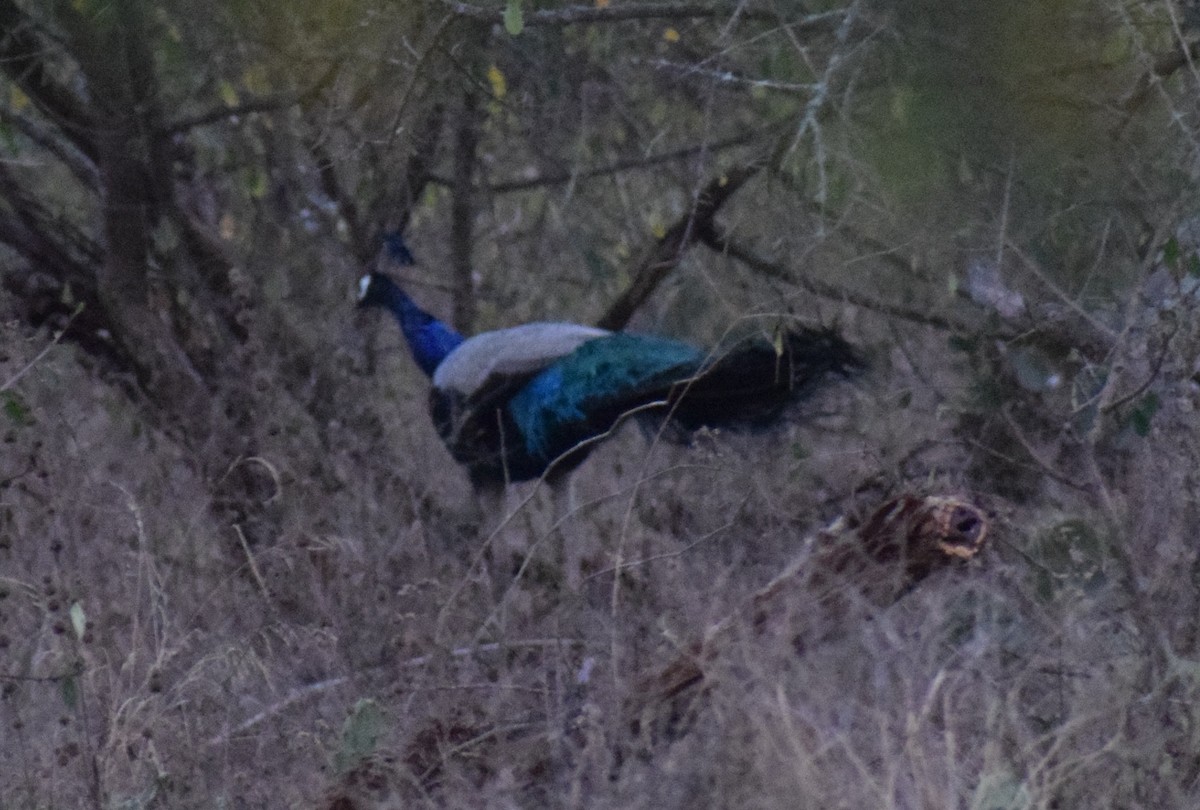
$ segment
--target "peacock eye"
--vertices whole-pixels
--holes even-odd
[[[359,287],[358,300],[361,301],[366,298],[371,281],[371,277],[368,273],[360,278]]]

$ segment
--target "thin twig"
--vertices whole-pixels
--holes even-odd
[[[247,559],[249,568],[255,581],[262,593],[265,601],[269,604],[271,601],[271,595],[264,579],[259,569],[254,556],[245,537],[243,530],[239,524],[233,524],[234,531],[237,535],[242,549]]]
[[[1200,40],[1180,42],[1179,46],[1155,58],[1149,70],[1138,79],[1134,88],[1121,104],[1125,114],[1118,127],[1118,131],[1123,128],[1132,120],[1134,112],[1147,100],[1151,91],[1165,79],[1200,57]]]
[[[31,118],[7,108],[0,107],[0,120],[6,121],[14,126],[26,137],[44,149],[64,164],[79,181],[88,188],[93,190],[99,187],[100,183],[99,171],[96,165],[76,144],[45,127]]]
[[[840,10],[810,14],[792,22],[781,20],[779,12],[766,8],[750,8],[681,2],[671,3],[630,2],[613,6],[573,6],[568,8],[539,10],[524,13],[522,21],[525,26],[559,26],[577,24],[611,23],[638,20],[721,19],[737,16],[742,19],[774,21],[803,30],[827,30],[832,28],[842,19],[844,12]],[[484,8],[467,3],[444,0],[444,5],[455,15],[500,25],[504,18],[503,10],[496,8]]]
[[[253,99],[233,105],[222,105],[201,113],[171,122],[163,127],[163,133],[169,135],[182,133],[194,128],[210,124],[229,120],[254,113],[271,112],[287,109],[299,103],[301,97],[297,94],[281,94],[267,97]]]
[[[214,747],[228,743],[236,736],[243,734],[305,699],[322,692],[342,686],[363,672],[353,675],[342,675],[308,684],[294,689],[282,699],[261,710],[245,720],[206,741],[205,746]],[[503,642],[495,642],[466,647],[459,647],[449,651],[448,655],[454,658],[465,658],[488,652],[504,652],[515,649],[533,648],[540,649],[561,647],[565,645],[585,646],[584,640],[567,638],[562,639],[550,638]],[[393,669],[397,667],[408,668],[427,665],[438,656],[431,654],[406,660],[396,665],[373,667],[368,671],[380,671]],[[27,680],[60,680],[75,673],[53,678],[20,678]]]
[[[1163,348],[1155,360],[1146,379],[1130,393],[1107,403],[1099,410],[1103,413],[1110,413],[1135,399],[1147,390],[1159,375],[1170,349],[1170,343],[1180,327],[1176,323],[1170,333],[1165,337]]]
[[[730,510],[734,518],[722,525],[702,535],[686,545],[674,550],[630,561],[600,569],[589,575],[584,579],[585,583],[608,574],[617,575],[622,571],[635,568],[665,559],[681,557],[694,548],[710,540],[738,524],[742,509],[749,499],[747,494],[737,506]]]
[[[469,86],[462,94],[456,123],[454,139],[452,195],[450,217],[450,248],[454,287],[453,302],[453,326],[461,333],[468,334],[472,333],[476,314],[475,287],[472,261],[473,233],[477,213],[475,191],[473,186],[482,121],[482,112],[478,94]]]
[[[650,247],[632,275],[633,280],[596,323],[601,328],[613,330],[623,329],[638,308],[647,300],[671,271],[677,266],[688,247],[698,239],[704,241],[715,228],[714,219],[721,208],[739,189],[766,165],[760,158],[718,174],[697,195],[694,205]]]
[[[290,692],[285,698],[266,708],[234,727],[206,741],[207,747],[213,747],[226,743],[234,737],[246,732],[270,718],[282,712],[291,706],[311,696],[343,684],[350,680],[350,676],[339,676],[333,678],[306,685]]]
[[[881,300],[812,278],[804,274],[794,272],[783,265],[760,256],[742,244],[717,232],[712,232],[703,241],[713,250],[736,259],[751,269],[770,278],[791,282],[815,295],[832,300],[850,304],[883,314],[946,331],[973,332],[978,327],[968,322],[947,316],[915,310],[901,305]]]
[[[227,120],[231,118],[258,112],[271,112],[285,109],[308,102],[322,92],[333,80],[342,64],[342,59],[335,59],[311,86],[301,91],[277,94],[248,100],[234,105],[222,105],[206,111],[165,124],[161,129],[162,134],[171,135],[185,132],[196,127]]]
[[[1030,256],[1011,238],[1005,237],[1004,242],[1011,251],[1020,258],[1022,262],[1032,274],[1066,306],[1079,316],[1099,333],[1106,337],[1111,341],[1116,341],[1119,336],[1116,331],[1096,318],[1093,314],[1084,309],[1078,302],[1064,291],[1051,279],[1034,259]]]
[[[660,154],[617,160],[607,165],[581,170],[568,170],[546,173],[527,178],[504,180],[489,184],[486,188],[490,193],[506,193],[542,187],[566,184],[572,180],[589,179],[629,171],[648,169],[670,162],[687,158],[702,153],[719,151],[751,144],[761,139],[764,133],[760,131],[740,134],[719,141],[691,145]],[[447,187],[452,186],[453,179],[441,176],[430,176],[431,181]],[[764,128],[766,132],[779,129],[779,124]]]
[[[650,61],[634,60],[634,64],[644,64],[650,67],[672,72],[682,77],[696,77],[720,85],[739,85],[756,90],[770,90],[801,97],[809,98],[819,87],[811,83],[784,82],[767,78],[757,78],[739,75],[728,69],[715,69],[689,63],[678,63],[663,59],[655,59]]]
[[[0,384],[0,392],[8,390],[27,373],[60,342],[72,322],[83,309],[83,304],[79,304],[75,309],[62,329],[57,331],[50,342],[32,359],[28,363],[2,384]]]
[[[1012,435],[1038,467],[1047,475],[1057,480],[1069,480],[1068,476],[1056,470],[1051,462],[1043,457],[1028,438],[1012,413],[1012,402],[1007,402],[999,409]]]

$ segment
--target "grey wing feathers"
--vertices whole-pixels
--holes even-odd
[[[468,339],[454,350],[437,368],[432,379],[436,388],[469,396],[483,389],[488,382],[498,377],[529,376],[539,371],[559,358],[569,354],[588,341],[611,334],[607,331],[577,324],[548,322],[529,324],[482,333]]]

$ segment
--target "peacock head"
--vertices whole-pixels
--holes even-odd
[[[389,277],[373,271],[360,279],[357,303],[359,308],[377,306],[389,310],[396,319],[413,354],[414,358],[422,370],[431,376],[438,366],[464,339],[460,334],[421,308]]]

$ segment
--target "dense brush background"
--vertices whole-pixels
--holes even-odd
[[[507,807],[1119,808],[1200,806],[1200,430],[1197,421],[1200,339],[1200,77],[1194,4],[1165,0],[672,3],[316,0],[281,13],[277,2],[0,1],[0,808]],[[388,319],[353,311],[353,285],[390,229],[403,229],[419,261],[401,279],[425,306],[469,332],[539,319],[598,322],[618,300],[633,301],[629,327],[705,343],[792,319],[835,326],[869,358],[867,374],[823,389],[765,434],[700,433],[687,448],[626,427],[579,470],[568,515],[535,483],[512,488],[502,514],[481,514],[464,474],[442,448],[427,415],[427,385]],[[958,492],[990,510],[990,545],[976,562],[931,578],[891,606],[829,611],[816,592],[791,595],[785,634],[734,633],[711,664],[709,689],[682,717],[639,719],[648,678],[793,560],[820,528],[904,492]],[[574,593],[544,555],[557,520],[586,579]],[[702,190],[730,192],[689,227]]]

